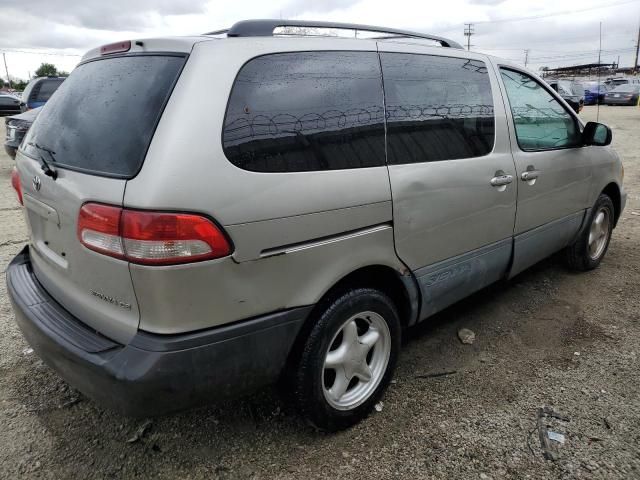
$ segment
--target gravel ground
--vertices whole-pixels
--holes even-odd
[[[516,478],[640,478],[640,321],[640,247],[640,196],[640,108],[600,107],[600,119],[614,129],[614,144],[625,161],[628,203],[601,268],[587,274],[571,274],[556,257],[546,260],[509,282],[500,283],[443,312],[407,334],[396,377],[384,399],[384,408],[356,427],[333,436],[313,432],[270,391],[262,392],[246,399],[152,420],[150,424],[103,410],[66,385],[30,351],[14,322],[4,283],[0,283],[0,475],[4,478],[98,478],[121,477],[194,478]],[[0,264],[3,269],[26,241],[25,225],[9,182],[12,161],[4,154],[0,158]],[[556,460],[545,460],[536,428],[539,407],[548,406],[568,416],[570,421],[547,418],[541,423],[566,437],[565,444],[556,444]],[[461,345],[455,333],[465,326],[477,334],[474,345]],[[595,107],[587,107],[581,115],[586,119],[595,119]],[[429,373],[456,372],[429,378]],[[0,138],[4,138],[4,122],[0,122]],[[142,426],[144,433],[132,443]]]

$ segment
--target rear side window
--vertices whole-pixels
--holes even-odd
[[[61,85],[57,92],[43,108],[22,144],[26,154],[36,158],[43,154],[47,161],[54,160],[55,164],[93,174],[126,178],[134,176],[141,166],[156,125],[168,97],[185,61],[185,56],[153,55],[134,55],[118,57],[111,57],[80,64]],[[53,159],[43,149],[55,152]]]
[[[493,103],[490,81],[485,64],[481,61],[419,54],[391,53],[381,53],[381,58],[387,107],[388,149],[388,160],[390,164],[397,164],[460,159],[486,155],[493,149],[495,128]]]
[[[376,52],[297,52],[261,56],[246,63],[238,74],[230,97],[223,130],[223,145],[226,156],[234,165],[247,170],[259,172],[297,172],[382,166],[385,162],[383,93],[379,63]]]
[[[44,79],[39,82],[34,87],[31,97],[31,101],[36,102],[47,102],[52,95],[58,88],[62,83],[65,79]]]

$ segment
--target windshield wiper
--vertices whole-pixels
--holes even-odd
[[[47,162],[42,154],[39,155],[42,170],[45,174],[50,177],[55,181],[57,177],[57,170],[55,169]],[[31,142],[26,145],[32,146],[37,149],[44,152],[48,153],[51,158],[52,162],[55,162],[55,152],[47,148]]]

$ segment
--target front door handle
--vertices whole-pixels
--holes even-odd
[[[521,174],[521,177],[522,181],[529,181],[534,180],[538,178],[540,174],[540,171],[534,170],[527,170]]]
[[[497,175],[491,179],[490,184],[495,187],[499,187],[508,185],[508,184],[512,183],[513,179],[513,176],[508,174],[504,174],[500,175]]]

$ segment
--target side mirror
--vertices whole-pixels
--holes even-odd
[[[610,128],[604,124],[593,122],[588,122],[585,126],[582,134],[584,145],[603,146],[609,145],[612,140],[612,132]]]

